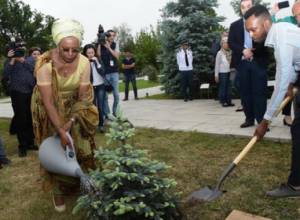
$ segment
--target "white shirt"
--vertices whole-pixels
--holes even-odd
[[[266,112],[264,116],[265,120],[271,120],[275,116],[274,114],[279,107],[285,96],[287,92],[290,83],[294,83],[297,79],[297,75],[296,71],[300,70],[300,29],[295,25],[285,22],[281,22],[279,23],[273,24],[268,34],[265,42],[265,46],[274,48],[274,54],[276,62],[276,71],[274,91]]]
[[[229,73],[230,71],[230,64],[227,59],[226,56],[222,50],[219,50],[216,57],[215,66],[215,76],[218,76],[220,72],[221,73]]]
[[[104,83],[103,77],[97,72],[96,65],[93,61],[91,64],[93,80],[93,86],[98,86]],[[101,64],[97,61],[96,60],[98,70],[100,67],[101,69]]]
[[[185,54],[184,50],[182,49],[180,49],[177,54],[177,64],[179,68],[179,71],[188,71],[193,70],[193,64],[192,66],[193,58],[192,51],[188,49],[186,52],[187,54],[189,66],[186,65]]]

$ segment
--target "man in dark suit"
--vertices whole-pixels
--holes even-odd
[[[257,43],[252,40],[249,33],[245,28],[245,23],[243,18],[240,19],[232,23],[230,27],[228,43],[232,52],[232,56],[231,67],[236,69],[240,87],[240,93],[243,107],[246,118],[244,123],[239,127],[243,128],[253,126],[255,119],[259,124],[263,119],[263,117],[266,110],[267,100],[267,49],[265,48],[263,43]],[[252,0],[241,0],[240,6],[242,15],[244,15],[252,6]]]

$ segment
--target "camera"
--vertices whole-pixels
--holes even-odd
[[[100,24],[98,28],[98,32],[97,34],[98,40],[97,38],[97,43],[103,45],[105,44],[108,37],[110,37],[110,33],[109,32],[105,32],[103,26]]]
[[[16,38],[12,37],[10,40],[10,42],[6,45],[7,51],[13,50],[14,52],[14,57],[13,55],[14,59],[16,57],[21,57],[25,56],[25,51],[26,43],[20,38]]]

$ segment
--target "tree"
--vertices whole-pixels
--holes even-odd
[[[133,41],[133,37],[131,33],[131,29],[129,28],[128,24],[124,23],[117,27],[112,28],[117,32],[117,33],[120,49],[122,51],[124,50],[126,46],[130,45]]]
[[[182,40],[188,40],[193,52],[194,60],[194,73],[202,80],[200,81],[208,80],[208,74],[212,73],[212,56],[210,53],[210,49],[212,42],[220,32],[221,28],[219,24],[223,19],[222,17],[218,17],[213,7],[217,7],[217,0],[179,0],[176,2],[170,2],[163,8],[162,21],[160,25],[161,34],[160,37],[162,44],[162,52],[160,59],[163,64],[162,74],[164,75],[162,81],[166,93],[177,96],[180,96],[180,76],[178,72],[178,68],[176,62],[176,53]]]
[[[96,152],[96,159],[101,165],[102,170],[98,169],[90,173],[91,180],[98,189],[92,188],[92,190],[79,198],[73,210],[74,215],[83,209],[87,211],[87,219],[134,220],[144,220],[148,219],[157,220],[179,220],[183,218],[178,206],[177,196],[170,191],[176,184],[175,180],[168,178],[164,178],[160,174],[168,168],[166,164],[150,159],[145,150],[137,149],[129,143],[134,134],[135,130],[128,121],[122,116],[119,110],[116,118],[113,122],[108,135],[108,144],[115,146],[110,149],[101,149]]]
[[[233,8],[235,13],[240,16],[241,16],[240,5],[241,1],[239,0],[232,0],[230,3]],[[253,0],[253,5],[255,5],[259,4],[263,5],[267,7],[269,4],[270,3],[266,3],[262,0]]]
[[[134,55],[136,59],[136,67],[138,71],[140,71],[145,67],[148,65],[152,65],[153,66],[158,70],[159,70],[159,64],[157,61],[161,48],[161,43],[159,39],[158,35],[153,28],[154,27],[150,27],[150,31],[143,30],[139,32],[135,38]]]
[[[51,35],[51,27],[54,20],[53,16],[45,15],[36,11],[32,11],[29,5],[26,4],[21,1],[11,0],[0,0],[0,48],[3,50],[0,52],[5,53],[5,45],[9,42],[11,37],[20,37],[27,43],[27,47],[37,46],[43,49],[48,49],[51,45],[52,40]]]

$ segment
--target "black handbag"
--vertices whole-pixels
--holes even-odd
[[[111,83],[104,77],[103,80],[104,78],[105,91],[109,93],[111,93],[113,91],[113,87]]]

